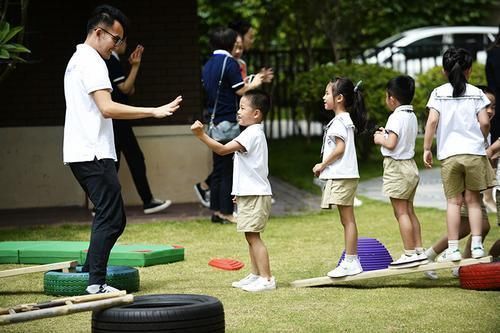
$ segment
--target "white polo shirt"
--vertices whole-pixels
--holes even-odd
[[[329,165],[322,171],[319,177],[321,179],[348,179],[359,178],[356,151],[355,146],[354,131],[355,127],[347,111],[335,116],[326,127],[323,141],[322,154],[323,162],[336,148],[335,138],[337,137],[345,142],[345,149],[344,153],[340,158]]]
[[[397,143],[393,150],[390,150],[382,146],[381,151],[382,155],[386,157],[390,157],[397,160],[407,160],[414,157],[415,140],[418,133],[418,124],[417,119],[413,111],[412,105],[401,105],[395,109],[388,119],[385,129],[396,134],[398,138]]]
[[[476,115],[491,102],[479,88],[466,83],[466,90],[463,96],[457,97],[453,97],[453,87],[449,82],[434,89],[427,104],[427,108],[432,108],[439,112],[439,118],[436,135],[437,145],[437,156],[438,160],[442,160],[448,157],[460,154],[486,155],[485,147],[484,143],[485,139],[480,129],[480,125]]]
[[[108,158],[116,160],[116,151],[115,153],[112,119],[105,119],[100,111],[91,95],[94,91],[106,89],[112,92],[112,87],[108,76],[108,72],[105,62],[96,50],[87,44],[79,44],[67,66],[64,78],[64,89],[66,104],[66,110],[63,147],[63,159],[64,163],[91,161],[96,157],[100,159]]]
[[[232,195],[240,196],[259,195],[272,195],[271,187],[268,178],[268,151],[266,139],[262,124],[253,124],[240,133],[234,140],[244,147],[246,151],[242,152],[236,152],[234,156]]]

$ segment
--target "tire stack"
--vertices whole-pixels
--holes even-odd
[[[134,303],[98,311],[94,311],[92,315],[92,333],[145,332],[180,332],[184,333],[225,332],[225,323],[223,305],[216,297],[201,295],[175,294],[159,294],[153,295],[135,296]]]

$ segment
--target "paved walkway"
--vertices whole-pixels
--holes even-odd
[[[89,224],[93,220],[89,210],[81,207],[54,207],[52,208],[16,209],[8,210],[0,210],[0,227],[20,227],[30,225],[77,223]],[[276,203],[272,207],[272,216],[280,216],[308,211],[319,211],[320,196],[299,189],[274,177],[270,177]],[[130,206],[126,207],[128,223],[145,223],[153,221],[176,220],[209,219],[211,211],[198,203],[174,204],[163,212],[149,215],[144,215],[140,206]],[[439,169],[421,170],[421,180],[415,198],[415,206],[445,209],[446,203],[441,183]],[[389,202],[388,198],[384,197],[382,191],[382,178],[377,178],[372,180],[359,183],[358,194],[370,198]]]
[[[440,172],[440,168],[420,170],[420,181],[415,195],[414,204],[417,207],[429,207],[433,208],[446,209],[446,200],[442,186]],[[359,183],[358,194],[372,199],[390,202],[389,198],[385,197],[382,192],[382,177]]]

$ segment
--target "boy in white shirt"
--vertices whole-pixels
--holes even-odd
[[[386,88],[386,103],[389,109],[393,112],[389,117],[385,128],[381,127],[374,135],[374,143],[381,145],[381,152],[384,157],[383,189],[385,194],[390,197],[396,219],[397,219],[404,247],[404,252],[401,257],[390,264],[389,268],[403,268],[414,267],[428,262],[422,246],[420,223],[414,211],[413,201],[419,180],[418,168],[413,158],[416,137],[418,132],[418,126],[411,102],[414,96],[415,86],[414,79],[409,76],[398,76],[389,81]]]
[[[225,144],[215,141],[204,132],[203,125],[200,121],[195,121],[191,127],[192,132],[216,154],[225,155],[235,153],[234,161],[232,194],[238,206],[237,225],[237,232],[245,232],[245,237],[248,243],[251,263],[251,274],[239,281],[233,282],[231,286],[251,292],[269,291],[277,289],[275,278],[271,275],[268,252],[264,243],[260,237],[260,233],[263,232],[270,214],[271,206],[271,188],[268,178],[268,149],[262,122],[270,107],[270,99],[267,93],[259,90],[250,90],[243,95],[240,101],[240,108],[237,113],[237,119],[240,126],[247,127],[238,137]]]

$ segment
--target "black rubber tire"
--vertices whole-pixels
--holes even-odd
[[[225,332],[224,308],[221,302],[215,297],[204,295],[178,294],[160,294],[156,295],[134,296],[134,303],[93,312],[92,317],[92,333],[135,332],[180,332],[184,333],[213,332]]]
[[[60,271],[50,271],[45,273],[44,278],[44,293],[47,295],[55,295],[68,296],[83,295],[88,284],[89,273],[81,273],[82,266],[78,266],[75,273],[63,273]],[[130,293],[138,291],[140,283],[139,273],[136,268],[124,266],[108,266],[106,278],[106,283],[111,286],[121,290],[125,290]]]
[[[500,262],[494,262],[490,263],[482,264],[477,264],[466,266],[461,266],[459,272],[460,282],[460,286],[465,289],[482,290],[500,290]]]

